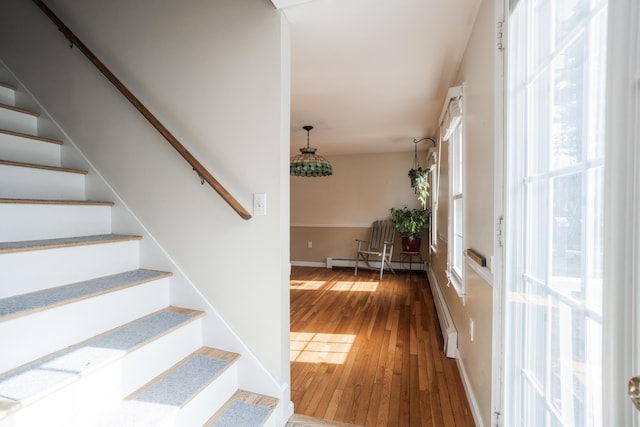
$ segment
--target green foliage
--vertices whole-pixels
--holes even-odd
[[[420,166],[416,169],[411,169],[408,174],[408,175],[411,180],[411,186],[418,197],[419,202],[423,209],[426,209],[427,198],[429,194],[428,192],[429,184],[429,177],[428,179],[429,170],[423,170]]]
[[[394,225],[397,231],[404,236],[420,237],[420,232],[428,227],[428,211],[417,209],[410,209],[406,206],[400,209],[391,208],[390,211]]]

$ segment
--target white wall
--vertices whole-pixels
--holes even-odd
[[[76,49],[70,49],[66,40],[31,2],[7,0],[0,3],[0,57],[52,115],[170,255],[278,381],[289,382],[288,347],[288,199],[289,106],[287,30],[279,14],[268,1],[242,0],[192,0],[187,5],[181,0],[147,1],[50,0],[46,2],[62,19],[165,124],[247,209],[251,210],[253,192],[267,192],[269,215],[248,221],[241,220],[211,188],[202,185],[187,163],[162,139]]]

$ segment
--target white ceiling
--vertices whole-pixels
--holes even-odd
[[[414,151],[413,139],[437,134],[437,123],[448,87],[454,83],[481,0],[271,0],[276,7],[282,9],[290,23],[292,52],[291,121],[291,154],[296,155],[300,147],[306,145],[306,132],[302,125],[313,125],[310,140],[320,155],[329,155],[377,152]]]

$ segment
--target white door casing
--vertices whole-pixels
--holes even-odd
[[[640,74],[640,3],[636,0],[611,0],[609,12],[607,124],[607,138],[605,172],[604,250],[603,361],[603,426],[640,426],[640,415],[625,394],[630,377],[640,374],[640,334],[638,310],[640,306],[640,188],[640,100],[638,87]]]

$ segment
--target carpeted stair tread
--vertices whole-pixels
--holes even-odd
[[[168,416],[183,407],[201,391],[215,380],[238,356],[237,354],[211,349],[205,347],[192,354],[162,374],[121,402],[109,412],[100,417],[92,426],[109,426],[120,425],[143,426],[155,426]]]
[[[179,407],[184,405],[204,387],[208,384],[228,365],[227,361],[211,358],[201,355],[195,355],[146,389],[133,399],[140,402],[148,402],[157,404],[174,406]]]
[[[37,311],[58,306],[135,285],[170,276],[172,273],[142,269],[134,270],[75,283],[0,299],[0,322]]]
[[[78,344],[6,373],[0,376],[0,400],[4,407],[21,406],[49,393],[118,359],[130,352],[201,316],[202,312],[169,307]]]
[[[105,234],[101,235],[79,236],[76,237],[36,240],[9,242],[0,242],[0,254],[5,253],[58,248],[96,244],[118,242],[132,240],[140,240],[141,236],[126,235],[118,234]]]
[[[239,390],[229,400],[212,418],[205,423],[204,427],[253,427],[262,426],[266,421],[278,403],[278,399],[245,391]]]

